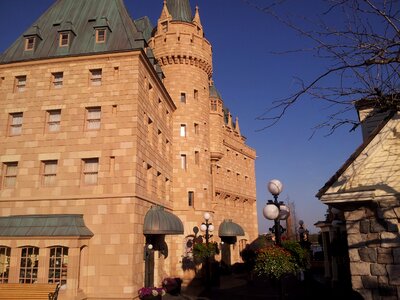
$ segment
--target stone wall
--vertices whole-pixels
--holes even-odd
[[[362,206],[355,210],[346,212],[345,215],[348,239],[351,275],[352,275],[352,287],[366,299],[400,299],[400,240],[399,229],[400,207],[398,199],[392,200],[383,200],[377,203],[370,203]]]

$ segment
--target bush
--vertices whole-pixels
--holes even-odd
[[[198,243],[194,244],[193,249],[193,254],[196,259],[205,260],[203,259],[214,257],[217,253],[218,255],[218,247],[217,243],[214,242],[213,244],[212,242],[207,245],[206,243]]]
[[[298,268],[302,269],[306,269],[310,267],[310,254],[308,250],[301,247],[301,246],[298,242],[294,241],[286,241],[282,243],[282,247],[291,253],[292,256]]]
[[[255,261],[254,269],[255,273],[259,276],[267,276],[265,277],[280,279],[284,275],[291,274],[295,274],[298,269],[298,267],[291,253],[283,248],[278,246],[268,246],[270,247],[263,248],[257,251],[257,255]]]

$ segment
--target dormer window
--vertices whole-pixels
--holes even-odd
[[[96,29],[96,43],[105,43],[106,41],[106,28],[100,28]]]
[[[26,37],[25,42],[25,49],[26,51],[30,51],[34,50],[36,38],[33,36],[29,36],[31,37]]]
[[[59,38],[59,46],[61,47],[65,47],[69,46],[70,42],[70,33],[68,32],[61,32]]]

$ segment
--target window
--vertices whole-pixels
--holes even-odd
[[[56,180],[57,166],[58,161],[56,160],[49,160],[47,161],[43,161],[42,164],[43,171],[42,176],[42,185],[45,186],[52,186],[54,185]]]
[[[195,134],[199,134],[199,124],[195,123],[194,124],[194,128]]]
[[[182,170],[186,170],[187,169],[186,156],[185,154],[181,154],[180,156],[181,162],[181,168]]]
[[[198,165],[199,165],[200,159],[199,151],[195,151],[195,164]]]
[[[105,43],[106,41],[106,29],[104,28],[100,28],[96,30],[96,43]]]
[[[37,283],[39,258],[38,259],[39,252],[39,248],[35,247],[23,247],[21,253],[20,270],[19,283]]]
[[[99,159],[97,158],[92,158],[88,159],[83,159],[83,184],[88,185],[92,185],[97,184],[98,178],[98,171]]]
[[[17,92],[21,92],[25,91],[26,85],[27,76],[23,75],[24,76],[16,76],[15,85],[15,91]]]
[[[2,246],[0,246],[0,284],[7,283],[8,283],[9,272],[10,264],[11,248]]]
[[[22,131],[23,113],[21,112],[17,112],[19,113],[12,113],[10,114],[10,118],[9,125],[10,123],[9,134],[10,136],[21,135]]]
[[[168,31],[168,22],[166,21],[161,23],[162,28],[162,32],[164,32],[164,33]]]
[[[198,90],[194,89],[194,99],[197,100],[198,100]]]
[[[70,36],[71,35],[67,32],[61,32],[59,36],[59,46],[61,47],[65,47],[69,46]]]
[[[186,103],[186,94],[185,93],[181,93],[180,100],[181,103]]]
[[[48,110],[47,113],[47,131],[50,132],[56,132],[60,130],[61,112],[60,108],[55,110]]]
[[[151,165],[150,164],[146,164],[146,186],[147,192],[151,193],[152,189],[153,179],[153,170]]]
[[[32,37],[27,37],[25,40],[25,51],[29,51],[34,50],[35,44],[35,39],[36,41],[35,37],[31,36]]]
[[[49,273],[48,278],[48,283],[61,283],[61,285],[66,284],[67,280],[68,258],[68,248],[66,247],[56,246],[58,247],[50,247]]]
[[[89,130],[99,130],[101,125],[101,107],[88,107],[90,108],[86,108],[87,120],[86,125],[86,129]]]
[[[148,143],[152,145],[153,143],[153,132],[154,124],[151,118],[148,117],[147,124],[147,139]]]
[[[189,191],[188,194],[188,206],[192,207],[194,204],[194,193],[193,191]]]
[[[182,137],[186,137],[186,126],[185,124],[181,124],[180,127],[180,136]]]
[[[94,69],[90,70],[90,79],[91,85],[96,86],[100,86],[102,82],[102,69]]]
[[[3,187],[6,188],[14,188],[16,184],[17,170],[18,166],[18,162],[5,162],[3,168],[3,175],[4,173],[3,180]]]
[[[56,73],[52,73],[52,81],[54,88],[61,88],[63,85],[63,72],[54,72]]]

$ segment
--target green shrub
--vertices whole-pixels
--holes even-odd
[[[264,276],[272,278],[280,279],[284,275],[291,274],[295,274],[298,268],[298,267],[291,253],[283,248],[278,246],[271,246],[260,249],[257,253],[254,268],[255,273],[259,276]]]
[[[291,253],[292,256],[298,268],[305,269],[309,268],[310,264],[310,255],[308,250],[301,247],[301,246],[298,242],[294,241],[286,241],[282,243],[282,247]]]
[[[218,254],[218,247],[217,243],[213,242],[211,242],[207,245],[206,243],[198,243],[194,244],[193,249],[194,258],[202,260],[206,258],[210,258],[216,256],[214,255]]]

